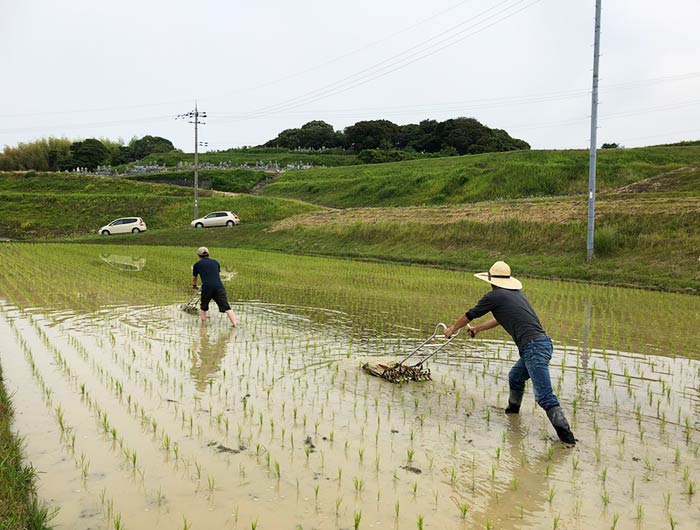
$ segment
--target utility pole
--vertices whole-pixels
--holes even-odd
[[[188,119],[188,123],[194,123],[194,143],[195,147],[194,156],[194,219],[199,218],[198,209],[198,171],[199,167],[198,160],[198,148],[199,144],[198,137],[198,125],[206,123],[199,120],[202,118],[206,118],[207,116],[206,112],[200,112],[199,113],[196,102],[194,110],[183,114],[177,115],[175,119]]]
[[[593,258],[594,250],[595,197],[596,181],[597,145],[597,125],[598,103],[599,67],[600,43],[601,11],[601,0],[596,0],[595,21],[594,52],[592,91],[592,100],[591,121],[589,167],[588,213],[587,244],[587,251],[586,258],[588,262]]]

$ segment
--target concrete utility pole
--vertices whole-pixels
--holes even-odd
[[[187,113],[178,115],[175,119],[183,119],[188,118],[188,123],[194,123],[194,142],[195,148],[194,155],[194,219],[199,218],[198,209],[198,171],[199,167],[198,160],[198,148],[199,144],[198,139],[198,125],[206,123],[199,120],[202,118],[206,118],[207,116],[206,112],[200,112],[199,113],[196,102],[194,110]]]
[[[587,249],[587,261],[591,260],[594,254],[594,234],[595,212],[596,165],[597,147],[597,124],[598,102],[599,66],[600,44],[601,8],[601,0],[596,0],[595,21],[594,52],[593,77],[592,86],[592,104],[591,119],[589,177],[588,210]]]

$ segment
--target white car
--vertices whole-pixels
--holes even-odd
[[[115,220],[99,229],[98,233],[105,236],[122,233],[138,233],[148,230],[142,218],[138,217],[123,217]]]
[[[196,219],[191,222],[191,226],[197,228],[220,226],[227,226],[231,227],[240,223],[239,217],[234,213],[229,211],[218,211],[207,214],[203,217]]]

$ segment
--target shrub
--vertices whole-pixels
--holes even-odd
[[[610,225],[596,228],[594,236],[594,251],[596,256],[605,257],[615,254],[624,244],[624,237],[615,226],[608,226]]]

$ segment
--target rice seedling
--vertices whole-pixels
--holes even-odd
[[[207,479],[208,489],[210,496],[213,494],[215,487],[215,480],[212,476],[208,476]]]
[[[361,518],[362,520],[362,512],[360,511],[354,513],[354,527],[353,525],[354,530],[358,530],[360,526]]]
[[[560,520],[560,515],[558,514],[554,516],[552,523],[552,528],[553,530],[557,530],[559,528]]]
[[[353,480],[354,490],[355,488],[356,493],[360,493],[364,488],[364,479],[361,479],[357,477],[354,477]]]
[[[587,346],[565,337],[578,337],[577,309],[595,287],[561,284],[553,291],[544,285],[528,292],[547,316],[548,331],[566,344],[557,345],[552,365],[553,384],[561,389],[562,406],[575,409],[574,431],[595,448],[588,461],[579,450],[561,451],[549,443],[553,434],[533,402],[511,426],[492,406],[503,404],[506,371],[518,353],[496,335],[481,340],[478,351],[466,340],[449,352],[450,365],[439,359],[431,363],[433,382],[395,387],[364,376],[354,362],[358,352],[392,357],[402,341],[408,349],[426,324],[421,314],[405,311],[405,301],[387,307],[375,294],[356,299],[339,289],[333,299],[316,287],[306,289],[304,308],[328,301],[352,315],[353,328],[328,323],[327,315],[267,303],[290,293],[271,287],[268,302],[254,302],[242,312],[245,322],[212,362],[205,357],[219,330],[212,323],[201,342],[199,328],[167,309],[138,309],[148,322],[144,327],[98,315],[99,325],[61,331],[59,322],[46,327],[39,316],[16,316],[0,306],[0,335],[9,315],[23,330],[21,336],[34,351],[34,362],[27,354],[25,365],[60,432],[56,408],[63,410],[63,450],[83,454],[92,462],[88,482],[105,468],[117,477],[125,464],[135,472],[120,479],[138,484],[128,498],[159,488],[155,477],[168,476],[164,486],[167,499],[183,479],[197,484],[211,477],[222,499],[233,490],[223,468],[236,460],[240,469],[236,487],[250,492],[252,483],[268,489],[278,507],[290,507],[296,490],[315,494],[297,498],[309,515],[302,526],[318,526],[324,510],[315,510],[325,466],[337,471],[337,499],[349,490],[379,499],[392,487],[396,502],[411,500],[411,511],[388,517],[378,507],[362,506],[364,516],[383,525],[393,518],[400,527],[417,524],[417,514],[433,509],[431,524],[451,527],[462,511],[443,510],[445,495],[472,499],[476,506],[492,506],[492,496],[507,494],[516,507],[531,488],[531,473],[551,479],[537,495],[546,499],[556,483],[557,511],[569,509],[579,526],[596,526],[592,508],[602,501],[611,514],[624,513],[626,502],[633,501],[632,512],[641,507],[645,526],[668,526],[671,506],[658,491],[674,491],[692,500],[697,487],[692,471],[699,451],[686,398],[676,388],[695,388],[700,377],[697,362],[684,357],[663,358],[651,351],[655,347],[677,352],[700,351],[691,332],[664,345],[647,334],[642,342],[624,320],[603,307],[643,306],[644,293],[603,290],[592,306],[597,318],[607,319],[609,329],[594,329]],[[452,277],[446,272],[396,274],[397,266],[377,265],[386,285],[399,277],[420,306],[433,308],[431,299],[417,296],[435,285],[429,276]],[[463,518],[473,515],[476,528],[503,515],[496,507],[483,512],[467,508]],[[79,408],[96,419],[85,433],[69,426]],[[554,525],[552,513],[532,513],[523,519],[535,527]],[[251,521],[266,500],[241,503],[241,513]],[[403,473],[417,473],[417,455],[425,455],[421,477],[408,481]],[[315,451],[295,441],[306,439],[313,425]],[[397,333],[396,314],[414,328]],[[362,469],[365,455],[373,460],[373,474]],[[597,475],[599,489],[581,479]],[[0,292],[12,288],[6,278],[0,278]],[[211,506],[211,517],[218,518],[224,507]],[[296,479],[281,481],[282,467]],[[56,373],[46,369],[46,359],[53,359]],[[86,443],[91,430],[104,434]],[[68,399],[62,385],[72,391],[76,400]],[[356,480],[342,482],[343,470]],[[46,377],[43,387],[32,371]],[[336,517],[343,516],[343,505],[337,504]],[[174,462],[163,461],[162,455],[174,455]],[[462,305],[445,295],[446,304]],[[103,452],[92,447],[105,443]],[[211,527],[223,527],[223,518]]]

